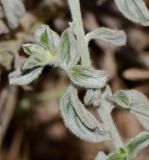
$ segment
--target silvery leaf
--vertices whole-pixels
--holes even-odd
[[[141,133],[130,141],[127,145],[126,147],[127,151],[128,159],[131,159],[136,157],[139,151],[147,147],[148,145],[149,147],[149,132],[143,132]]]
[[[145,26],[149,26],[149,11],[146,6],[144,2],[142,1],[144,0],[115,0],[116,3],[119,9],[124,15],[126,17],[130,20],[134,22],[139,23]]]
[[[86,35],[86,41],[88,42],[93,39],[94,39],[102,40],[108,42],[117,46],[121,46],[126,44],[126,33],[125,35],[124,31],[120,31],[107,28],[101,27],[102,28],[98,28],[92,31]]]
[[[109,95],[106,99],[111,102],[118,106],[128,109],[130,105],[129,102],[129,98],[127,94],[123,91],[119,90],[121,91],[116,92],[116,94],[115,95],[110,97]]]
[[[149,101],[147,97],[138,91],[134,90],[120,90],[122,91],[118,91],[113,97],[113,99],[111,98],[110,102],[111,102],[117,105],[117,107],[121,107],[127,109],[138,119],[145,129],[149,130]],[[123,94],[123,98],[122,98],[118,95],[122,94],[121,95]]]
[[[45,54],[40,54],[31,56],[22,62],[20,67],[22,71],[24,71],[32,69],[36,67],[42,67],[42,66],[44,67],[46,65],[53,65],[55,62],[56,58],[49,54],[49,52],[45,52]]]
[[[19,23],[19,19],[25,12],[25,8],[23,4],[22,0],[1,0],[1,3],[3,7],[5,16],[6,16],[8,23],[10,28],[15,28],[17,27]]]
[[[36,67],[40,67],[44,66],[44,61],[43,61],[39,58],[42,56],[38,57],[38,56],[35,57],[36,56],[28,58],[22,62],[20,67],[21,71],[25,72],[25,71],[33,69]]]
[[[88,89],[85,95],[84,100],[85,105],[90,105],[99,106],[100,105],[100,101],[101,91],[97,89]]]
[[[45,65],[49,64],[53,65],[56,60],[56,56],[53,56],[50,51],[49,51],[41,46],[36,44],[27,44],[23,45],[23,48],[25,52],[29,55],[31,56],[25,60],[21,63],[21,71],[25,71],[36,67],[46,66]]]
[[[87,88],[95,88],[100,89],[104,87],[106,85],[107,81],[107,73],[104,71],[98,70],[92,69],[94,68],[89,68],[83,67],[79,65],[76,66],[69,71],[69,76],[71,81],[76,85]]]
[[[99,152],[95,160],[128,160],[127,156],[127,152],[125,148],[120,148],[117,152],[113,152],[107,156],[102,152]]]
[[[106,160],[127,160],[127,155],[122,155],[119,153],[113,153],[109,155]]]
[[[129,160],[134,159],[137,155],[139,151],[140,151],[148,146],[149,146],[149,132],[143,132],[141,133],[134,138],[132,138],[129,142],[124,148],[120,148],[118,152],[112,153],[104,159],[104,155],[101,154],[101,157],[99,153],[99,158],[95,160]]]
[[[103,107],[103,110],[108,112],[111,113],[111,112],[113,108],[113,107],[109,101],[108,102],[106,98],[110,96],[111,97],[112,96],[112,92],[111,88],[107,85],[102,89],[101,88],[100,101],[100,106],[97,111],[100,112],[100,107],[102,109]]]
[[[48,25],[43,25],[35,31],[35,35],[34,35],[37,42],[47,49],[52,53],[50,54],[57,55],[59,52],[60,42],[60,38],[58,34],[51,29],[50,29]]]
[[[65,70],[68,70],[73,68],[77,63],[80,57],[80,55],[77,48],[77,41],[74,35],[69,28],[63,32],[61,39],[61,44],[59,56],[59,63],[61,67]]]
[[[89,128],[92,130],[96,130],[96,129],[102,132],[102,129],[104,133],[104,128],[102,126],[94,117],[95,116],[91,116],[93,115],[85,109],[85,107],[78,98],[77,91],[77,90],[72,87],[70,88],[71,100],[73,105],[76,112],[80,118],[83,123]]]
[[[9,74],[9,84],[12,85],[26,85],[30,83],[34,80],[38,78],[41,73],[43,69],[43,67],[40,67],[36,68],[32,69],[34,70],[30,70],[26,72],[22,72],[20,71],[22,70],[18,69],[15,71]]]
[[[30,55],[43,54],[48,51],[46,50],[41,46],[37,44],[31,44],[27,43],[29,44],[24,44],[22,45],[23,49],[26,54],[32,56]]]
[[[107,140],[109,140],[109,136],[107,132],[105,130],[103,126],[90,112],[86,110],[84,106],[78,98],[77,92],[74,88],[70,87],[64,95],[61,100],[60,105],[62,118],[64,119],[66,127],[68,127],[72,133],[73,133],[78,137],[86,141],[91,142],[98,143]]]

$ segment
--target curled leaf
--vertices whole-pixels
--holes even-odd
[[[18,69],[15,71],[9,74],[9,84],[14,85],[26,85],[30,83],[34,80],[38,78],[38,77],[41,73],[43,68],[41,67],[37,67],[39,68],[34,68],[33,70],[29,70],[26,72],[22,72],[20,71],[22,70]]]
[[[128,160],[133,159],[137,156],[138,152],[147,147],[148,145],[149,147],[149,132],[143,132],[141,133],[134,138],[130,140],[130,141],[124,148],[120,148],[119,151],[115,152],[116,153],[112,153],[106,157],[105,156],[102,152],[99,152],[99,155],[97,155],[96,160]]]
[[[25,52],[29,55],[29,58],[28,58],[21,63],[20,68],[12,73],[10,73],[9,78],[10,84],[19,85],[23,85],[31,83],[34,80],[39,76],[45,65],[54,65],[57,63],[56,59],[57,57],[52,54],[49,50],[54,51],[51,49],[55,49],[55,42],[52,42],[52,39],[49,39],[53,36],[49,37],[43,37],[44,33],[45,35],[44,31],[48,34],[53,34],[53,32],[48,30],[47,25],[46,27],[47,33],[44,29],[43,31],[40,27],[40,32],[36,31],[38,34],[38,36],[36,32],[36,35],[39,39],[38,38],[39,42],[44,46],[42,46],[38,44],[27,44],[23,45],[23,48]],[[53,44],[50,44],[51,43]]]
[[[118,91],[115,95],[110,97],[110,95],[109,97],[108,95],[106,99],[111,102],[118,106],[128,109],[129,109],[130,103],[129,105],[130,101],[129,103],[129,98],[127,94],[124,93],[126,92],[119,90],[121,91]]]
[[[43,25],[36,30],[34,35],[37,42],[44,47],[50,51],[53,55],[57,55],[59,52],[60,42],[60,38],[58,34],[51,29],[50,29],[48,25]]]
[[[44,61],[43,61],[39,58],[42,56],[38,57],[38,56],[35,57],[36,56],[28,58],[22,62],[20,67],[21,71],[25,72],[26,71],[33,69],[37,67],[42,67],[44,65]]]
[[[30,56],[32,55],[41,54],[41,53],[44,54],[45,53],[45,49],[39,45],[37,44],[32,44],[26,43],[28,44],[23,44],[22,46],[25,53]]]
[[[127,145],[126,149],[127,149],[128,158],[131,159],[136,157],[139,151],[147,147],[148,145],[149,147],[149,132],[143,132],[141,133],[137,136],[131,140],[130,141]]]
[[[127,153],[125,149],[124,148],[120,148],[117,152],[111,153],[110,155],[106,156],[103,152],[99,152],[95,160],[128,160],[127,157]]]
[[[126,33],[125,35],[124,31],[119,31],[107,28],[101,27],[102,28],[98,28],[94,30],[86,35],[86,41],[88,42],[93,39],[103,40],[104,41],[108,42],[117,46],[121,46],[126,44]]]
[[[109,140],[109,136],[105,130],[103,126],[90,112],[86,110],[84,106],[78,98],[77,93],[77,92],[74,88],[70,87],[67,91],[62,98],[60,103],[61,111],[62,116],[65,122],[65,125],[78,137],[86,141],[97,143],[100,142],[107,140]]]
[[[101,91],[97,89],[93,90],[94,89],[88,89],[84,98],[84,101],[85,105],[89,105],[93,104],[95,106],[99,106],[100,105],[100,101]]]
[[[69,76],[71,81],[76,85],[87,88],[95,88],[100,89],[104,87],[106,85],[107,81],[107,73],[105,71],[97,70],[96,70],[92,68],[88,68],[77,65],[78,66],[76,66],[69,71]]]
[[[110,96],[112,96],[112,92],[111,88],[107,85],[102,89],[101,88],[100,102],[100,106],[97,111],[99,112],[100,116],[102,116],[103,116],[103,119],[106,119],[106,116],[105,118],[104,115],[105,114],[101,115],[100,111],[106,112],[105,111],[108,113],[108,112],[111,113],[111,112],[113,108],[113,107],[109,101],[108,102],[106,98]]]
[[[123,90],[119,91],[112,97],[110,99],[108,98],[109,101],[113,103],[118,107],[120,107],[124,108],[128,110],[138,119],[145,129],[149,130],[149,102],[147,97],[138,91],[134,90],[126,91],[128,90]]]
[[[59,61],[60,65],[64,70],[68,70],[73,68],[77,63],[80,57],[80,55],[77,48],[77,41],[74,35],[69,28],[63,32],[61,39],[61,46],[59,56]]]
[[[109,155],[106,160],[127,160],[126,155],[122,155],[119,153],[113,153]]]
[[[149,11],[146,6],[144,2],[142,1],[144,0],[115,0],[116,3],[119,9],[124,15],[126,17],[130,20],[134,22],[139,23],[145,26],[149,26]]]
[[[1,3],[3,7],[5,16],[6,16],[8,23],[10,28],[15,28],[17,27],[19,23],[19,19],[25,12],[25,8],[23,3],[22,0],[1,0]]]
[[[33,46],[31,44],[28,46],[29,45],[25,46],[24,50],[29,54],[30,54],[30,57],[25,60],[21,63],[21,67],[20,67],[22,71],[24,71],[32,69],[36,67],[43,67],[48,64],[52,64],[51,65],[55,63],[56,59],[56,57],[54,56],[47,50],[37,45],[33,45]],[[38,46],[38,47],[33,48],[35,47],[34,46]]]

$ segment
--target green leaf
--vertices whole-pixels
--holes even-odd
[[[143,132],[141,133],[130,141],[127,145],[126,149],[127,149],[128,158],[130,159],[135,158],[139,151],[143,149],[148,146],[149,146],[149,132]]]
[[[20,67],[22,71],[24,71],[32,69],[36,67],[44,67],[46,65],[54,65],[54,64],[56,60],[56,58],[51,55],[50,54],[49,52],[45,52],[45,54],[43,54],[35,55],[31,56],[22,62]]]
[[[30,55],[43,54],[46,52],[47,52],[47,50],[41,46],[37,44],[23,44],[22,47],[23,45],[23,49],[26,54],[32,56]]]
[[[124,156],[120,155],[120,153],[113,153],[109,155],[106,160],[127,160],[126,155]]]
[[[30,83],[34,80],[38,78],[41,73],[43,69],[43,67],[40,67],[36,68],[32,69],[34,70],[30,70],[26,72],[22,72],[20,71],[22,70],[18,69],[15,71],[9,74],[9,84],[12,85],[26,85]]]
[[[56,56],[53,56],[51,53],[51,52],[44,48],[36,44],[27,44],[23,45],[23,48],[25,52],[29,55],[31,56],[25,60],[21,63],[21,71],[24,71],[32,69],[36,67],[40,67],[43,66],[43,67],[48,64],[51,65],[53,65],[54,64],[56,60]]]
[[[144,2],[142,1],[144,0],[115,0],[116,3],[119,9],[124,15],[126,17],[130,20],[134,22],[139,23],[145,26],[149,26],[149,11],[146,6]]]
[[[29,58],[28,58],[21,63],[20,68],[12,73],[9,74],[9,78],[10,84],[19,85],[25,85],[30,83],[37,78],[40,74],[45,65],[55,65],[56,61],[56,56],[53,56],[50,51],[49,51],[41,46],[40,46],[36,44],[27,44],[23,45],[23,47],[24,51],[29,55]]]
[[[37,42],[47,49],[52,53],[50,54],[57,55],[59,53],[60,43],[60,38],[58,34],[51,29],[50,29],[48,25],[43,25],[35,31],[35,35],[34,35]]]
[[[130,140],[130,141],[124,148],[120,148],[118,152],[112,153],[106,157],[104,153],[100,152],[99,153],[96,158],[96,160],[129,160],[133,159],[137,156],[138,152],[147,147],[148,145],[149,147],[149,132],[143,132],[141,133],[134,138]]]
[[[86,110],[84,106],[81,102],[78,97],[77,92],[74,88],[70,87],[64,95],[61,100],[60,104],[61,114],[63,119],[64,119],[66,127],[68,127],[72,133],[83,140],[90,142],[98,143],[107,140],[109,140],[109,136],[108,134],[101,123],[88,111]]]
[[[19,19],[25,12],[25,8],[23,2],[20,0],[1,0],[1,3],[3,7],[5,16],[6,16],[10,29],[11,27],[12,29],[17,27],[19,23]]]
[[[36,56],[28,58],[22,62],[20,67],[21,71],[25,72],[25,71],[33,69],[37,67],[40,67],[44,66],[44,61],[43,61],[39,58],[42,56],[37,57],[39,56],[34,57]]]
[[[100,89],[104,87],[106,85],[107,81],[107,73],[104,71],[96,70],[92,68],[89,68],[83,67],[79,65],[77,66],[76,66],[70,70],[69,75],[71,81],[76,85],[87,88],[95,88]]]
[[[65,70],[68,70],[73,68],[77,63],[80,57],[80,55],[77,48],[77,41],[74,35],[71,31],[69,27],[68,29],[63,32],[61,39],[61,45],[59,57],[59,63],[61,67]]]
[[[122,155],[119,153],[112,153],[108,156],[107,157],[104,153],[100,152],[99,152],[95,160],[128,160],[126,156],[127,155]]]
[[[101,27],[102,28],[98,28],[94,30],[86,35],[86,41],[88,42],[93,39],[103,40],[104,41],[108,42],[117,46],[121,46],[126,44],[126,35],[123,31],[119,31],[107,28]]]
[[[106,119],[106,120],[108,119],[106,115],[107,115],[108,112],[110,115],[113,109],[113,104],[112,106],[110,102],[106,100],[106,97],[112,96],[112,92],[110,87],[107,85],[102,89],[101,90],[100,101],[100,105],[98,106],[97,111],[101,118],[102,115],[102,119]],[[106,112],[106,113],[101,115],[102,112]],[[111,124],[107,123],[107,126],[111,126],[109,125]],[[105,121],[107,122],[109,121],[107,121]],[[108,127],[107,129],[109,129]]]
[[[149,130],[149,101],[147,97],[138,91],[134,90],[123,90],[119,91],[112,97],[107,99],[110,100],[110,102],[114,103],[117,107],[121,107],[129,110],[139,121],[143,126],[145,129]]]
[[[117,92],[116,93],[115,95],[110,97],[109,95],[106,99],[111,102],[118,106],[128,109],[129,109],[130,104],[129,103],[129,98],[127,94],[122,90],[121,90]]]
[[[99,152],[95,160],[129,160],[127,158],[127,154],[125,149],[121,148],[120,148],[118,152],[111,153],[110,155],[106,156],[103,152]]]
[[[89,105],[100,106],[100,101],[101,91],[97,89],[93,90],[94,89],[88,89],[84,98],[84,101],[85,105]]]

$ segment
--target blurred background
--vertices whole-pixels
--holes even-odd
[[[63,0],[24,0],[26,8],[26,13],[20,20],[20,24],[18,28],[14,30],[10,30],[7,25],[3,20],[0,20],[0,127],[1,143],[0,160],[93,160],[96,156],[99,150],[103,150],[107,155],[113,148],[110,142],[108,142],[97,144],[92,144],[82,141],[74,136],[66,129],[60,116],[59,103],[60,98],[63,94],[69,84],[69,79],[63,71],[57,68],[50,67],[46,67],[40,77],[30,85],[21,87],[15,86],[9,86],[8,81],[8,74],[15,69],[26,56],[21,47],[22,44],[30,42],[34,42],[33,34],[35,29],[39,27],[43,23],[48,24],[52,29],[61,34],[71,20],[70,12],[68,8],[67,1]],[[137,89],[149,97],[149,27],[143,27],[133,23],[126,19],[118,10],[113,0],[81,0],[81,6],[85,30],[87,32],[102,26],[117,29],[122,29],[127,33],[128,39],[127,45],[123,47],[115,47],[109,44],[98,41],[92,41],[90,44],[90,52],[93,66],[98,69],[103,69],[107,71],[109,76],[109,85],[111,86],[113,93],[120,89]],[[123,139],[126,142],[132,137],[138,134],[143,128],[134,117],[130,114],[121,110],[113,110],[113,117]],[[145,148],[135,160],[149,160],[149,148]],[[149,0],[145,0],[146,3],[149,8]]]

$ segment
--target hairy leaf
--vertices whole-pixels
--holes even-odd
[[[107,100],[111,100],[109,101],[115,104],[119,107],[121,107],[127,109],[133,114],[135,115],[137,119],[138,119],[145,129],[149,130],[149,102],[146,96],[139,92],[135,90],[129,90],[131,91],[124,90],[120,90],[122,91],[118,91],[114,96]],[[124,96],[119,96],[122,95]]]
[[[44,66],[43,67],[48,64],[54,64],[55,60],[56,60],[56,56],[53,56],[51,53],[51,52],[44,48],[36,44],[26,44],[22,46],[24,47],[23,48],[25,52],[29,55],[30,55],[30,57],[26,59],[26,60],[21,63],[21,71],[25,71],[30,70],[36,67],[40,67]]]
[[[22,47],[23,45],[23,49],[26,54],[30,56],[32,55],[41,54],[41,53],[44,54],[46,50],[44,48],[37,44],[23,44]]]
[[[98,110],[97,110],[99,113],[100,115],[100,107],[102,109],[103,107],[105,111],[111,113],[111,112],[113,108],[113,107],[110,102],[106,100],[106,97],[112,96],[112,92],[110,87],[107,85],[102,89],[101,88],[100,102],[100,106]]]
[[[99,155],[98,154],[95,160],[127,160],[126,157],[127,156],[122,156],[118,153],[113,153],[108,156],[103,155],[105,154],[100,154],[101,153],[100,151]]]
[[[118,152],[111,153],[110,155],[106,156],[103,152],[99,152],[95,160],[129,160],[127,158],[127,154],[125,149],[121,148],[120,148]]]
[[[93,90],[94,89],[88,89],[84,98],[84,101],[85,105],[89,105],[93,104],[95,106],[99,106],[100,105],[100,101],[101,91],[97,89]]]
[[[9,27],[11,28],[15,28],[17,27],[19,23],[19,19],[25,12],[25,8],[23,4],[22,0],[1,0],[1,3],[3,7],[4,11],[4,13],[8,21]]]
[[[56,59],[57,58],[52,55],[52,53],[51,55],[49,51],[45,50],[44,49],[44,53],[40,53],[32,55],[28,58],[22,62],[20,67],[21,69],[21,71],[26,71],[32,69],[36,67],[44,67],[46,65],[51,65],[55,63]]]
[[[68,70],[73,68],[77,63],[80,57],[80,55],[77,48],[77,41],[74,35],[68,27],[67,31],[66,29],[62,35],[61,40],[61,45],[59,57],[59,61],[60,65],[64,70]]]
[[[88,42],[93,39],[97,39],[102,40],[108,42],[117,46],[121,46],[126,44],[126,35],[123,31],[119,31],[107,28],[101,27],[102,28],[98,28],[94,30],[86,35],[86,41]]]
[[[106,85],[107,81],[107,75],[105,71],[96,70],[92,68],[87,68],[77,65],[79,66],[76,66],[72,69],[71,69],[69,73],[70,79],[74,84],[82,87],[89,88],[98,88],[98,89],[102,88]]]
[[[126,157],[126,156],[127,155],[123,156],[119,153],[113,153],[109,155],[106,160],[127,160]]]
[[[118,91],[115,95],[110,97],[109,95],[106,99],[111,102],[118,106],[128,109],[130,105],[129,102],[130,104],[129,99],[129,98],[127,94],[122,90]]]
[[[44,66],[49,65],[54,65],[58,62],[56,61],[57,57],[53,55],[52,55],[48,48],[47,48],[43,46],[45,45],[41,46],[37,44],[26,44],[22,46],[24,50],[29,56],[29,58],[28,58],[21,63],[20,68],[12,73],[10,73],[9,78],[10,84],[21,85],[28,84],[30,83],[39,76],[41,72],[44,67]],[[41,35],[40,39],[42,36],[42,34],[39,35]],[[42,42],[44,45],[43,41]],[[36,35],[37,37],[37,34]]]
[[[20,67],[21,71],[24,71],[22,72],[33,69],[37,67],[41,67],[44,66],[45,62],[44,60],[43,62],[41,58],[43,57],[39,56],[36,56],[28,58],[22,62]]]
[[[109,136],[107,132],[105,130],[102,124],[99,122],[97,120],[90,112],[86,110],[84,106],[78,98],[77,93],[77,92],[74,88],[70,87],[67,91],[62,98],[60,103],[61,109],[61,113],[66,125],[70,130],[73,133],[78,137],[82,139],[87,141],[96,143],[101,142],[107,140],[109,140]]]
[[[128,158],[130,159],[135,158],[139,151],[143,149],[148,146],[149,146],[149,132],[145,132],[141,133],[130,141],[127,145],[126,149],[127,149]]]
[[[99,155],[97,155],[96,160],[128,160],[133,159],[137,156],[138,152],[147,147],[148,145],[149,147],[149,132],[143,132],[141,133],[134,138],[130,140],[130,141],[124,148],[120,148],[118,152],[112,153],[108,156],[107,157],[103,154],[105,153],[99,152]]]
[[[20,71],[22,70],[18,69],[15,71],[9,74],[9,84],[12,85],[26,85],[30,83],[34,80],[38,78],[38,77],[41,73],[43,68],[41,67],[39,67],[32,70],[28,70],[27,72],[22,72]]]
[[[53,55],[57,55],[59,52],[60,42],[60,38],[58,34],[51,29],[50,29],[48,25],[42,25],[41,27],[36,30],[34,35],[37,42],[50,51]]]
[[[125,16],[126,17],[130,20],[137,23],[140,23],[145,26],[149,26],[149,11],[145,5],[146,4],[142,1],[144,0],[115,0],[116,3],[119,9]]]

